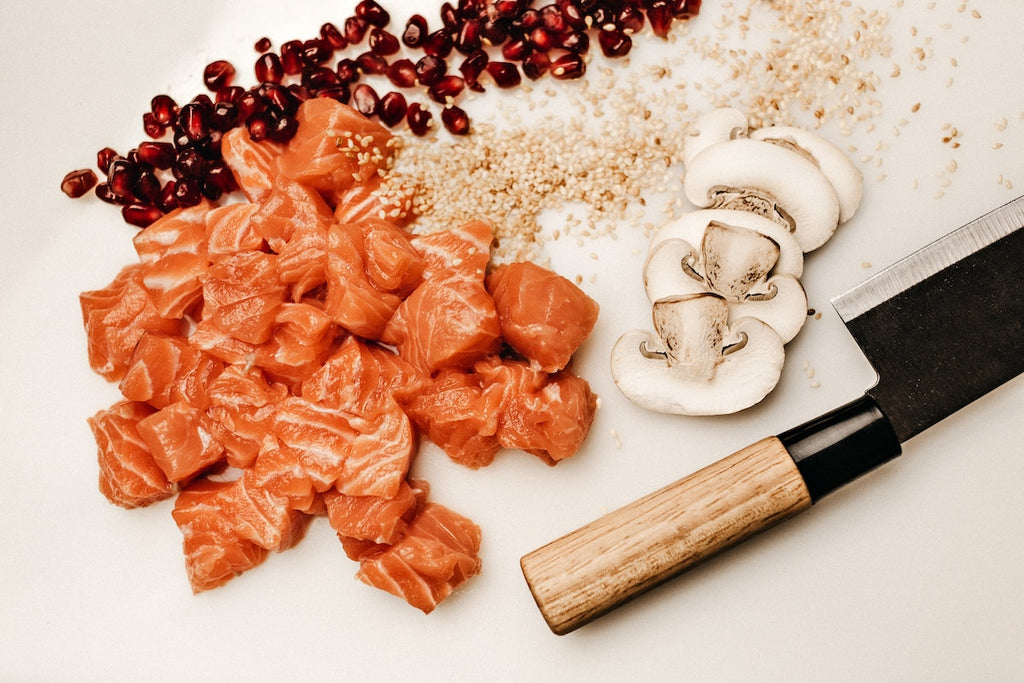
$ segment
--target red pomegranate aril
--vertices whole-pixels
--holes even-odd
[[[176,181],[170,179],[163,187],[155,203],[162,212],[167,213],[175,209],[178,205],[175,196],[175,189]]]
[[[518,16],[525,8],[525,3],[520,0],[498,0],[494,4],[494,11],[497,17],[505,19],[512,19]]]
[[[375,27],[371,29],[368,40],[368,45],[373,53],[382,56],[387,56],[392,55],[398,52],[400,48],[400,43],[398,38],[393,34],[381,28]]]
[[[311,39],[303,42],[301,52],[302,61],[308,66],[314,66],[322,64],[333,56],[333,49],[328,41],[321,39]]]
[[[582,77],[586,69],[585,63],[579,54],[573,52],[569,52],[560,56],[551,62],[550,69],[550,73],[554,78],[562,80],[576,79]]]
[[[532,80],[536,80],[548,72],[551,65],[550,58],[546,52],[534,52],[526,56],[522,63],[523,74]]]
[[[557,4],[561,12],[563,20],[565,21],[567,28],[576,31],[585,31],[588,27],[586,17],[583,10],[580,5],[576,0],[558,0]]]
[[[555,46],[555,36],[541,26],[537,26],[529,32],[529,40],[532,46],[538,50],[543,51],[547,51],[551,49]]]
[[[379,98],[375,90],[370,86],[364,83],[360,83],[353,88],[351,98],[351,104],[354,108],[365,116],[369,117],[375,114],[379,102]]]
[[[401,39],[402,43],[408,47],[413,48],[418,48],[423,42],[429,32],[427,20],[422,15],[414,14],[409,19],[402,34]]]
[[[432,99],[440,103],[445,104],[451,99],[455,98],[463,91],[465,84],[463,78],[453,75],[448,75],[443,77],[434,85],[429,88],[428,92]]]
[[[664,38],[669,34],[674,16],[673,8],[666,2],[662,1],[655,1],[647,10],[647,18],[655,35]]]
[[[178,150],[176,159],[173,165],[173,169],[176,176],[181,177],[197,177],[201,175],[206,164],[205,160],[201,154],[193,147],[188,147]]]
[[[626,6],[619,13],[615,22],[617,28],[623,32],[629,34],[635,34],[640,32],[643,28],[645,20],[643,14],[638,7]]]
[[[360,76],[359,64],[354,60],[350,58],[342,58],[337,65],[335,71],[338,76],[339,82],[347,84],[359,80]]]
[[[97,152],[96,166],[105,176],[109,171],[112,161],[120,156],[115,150],[109,147],[105,147]]]
[[[458,30],[460,17],[456,8],[449,2],[443,2],[440,11],[440,18],[445,29],[453,32]]]
[[[453,48],[453,43],[451,38],[443,28],[428,35],[423,41],[422,48],[426,54],[443,59],[449,55]]]
[[[511,61],[519,62],[526,58],[532,49],[529,43],[525,39],[520,38],[511,40],[504,43],[501,48],[501,53],[504,59]]]
[[[238,120],[244,122],[248,120],[250,116],[263,110],[265,106],[263,99],[256,91],[250,90],[243,94],[236,103],[238,110]]]
[[[320,90],[340,84],[340,81],[335,70],[322,66],[318,66],[304,69],[301,78],[302,85],[312,92],[317,92]]]
[[[682,19],[688,19],[699,14],[702,0],[676,0],[677,5],[674,9],[674,17]]]
[[[302,56],[303,45],[301,41],[294,40],[284,43],[281,47],[280,56],[280,60],[283,70],[286,75],[296,75],[300,73],[305,65]]]
[[[390,127],[393,127],[403,121],[407,113],[408,109],[406,98],[400,92],[389,92],[380,99],[377,109],[377,115],[381,122]]]
[[[372,0],[363,0],[356,5],[355,10],[356,16],[370,25],[378,27],[385,27],[390,21],[390,15],[381,5]]]
[[[505,43],[508,38],[509,34],[507,22],[487,20],[480,26],[480,35],[482,43],[486,46],[499,46]]]
[[[271,117],[270,124],[267,135],[267,138],[275,142],[284,143],[290,140],[297,133],[298,123],[294,116],[283,113],[276,117]]]
[[[203,104],[191,102],[180,109],[178,120],[178,125],[181,131],[193,142],[201,140],[209,135],[211,131],[211,110]]]
[[[417,75],[415,64],[409,59],[399,59],[391,64],[388,68],[387,75],[388,79],[397,87],[407,88],[416,85]]]
[[[126,159],[120,157],[111,162],[108,173],[107,182],[111,195],[121,203],[126,203],[133,198],[132,187],[136,175],[134,170]]]
[[[198,205],[202,198],[201,188],[198,179],[190,177],[184,177],[177,180],[174,185],[174,195],[175,203],[180,207],[188,207]]]
[[[226,103],[235,104],[244,93],[245,89],[240,86],[229,86],[218,91],[214,100],[215,104]]]
[[[157,169],[165,170],[171,167],[175,158],[175,150],[172,144],[164,142],[147,142],[139,143],[136,152],[138,160],[151,166]]]
[[[270,123],[268,117],[261,111],[257,111],[250,115],[246,120],[246,127],[250,137],[253,141],[258,142],[267,139]]]
[[[150,111],[157,122],[165,126],[169,126],[177,119],[178,107],[173,98],[165,94],[161,94],[152,98]]]
[[[451,133],[455,135],[467,135],[470,131],[469,118],[466,112],[457,106],[449,105],[442,110],[441,117],[443,123],[446,129]]]
[[[159,122],[152,112],[145,112],[143,115],[143,129],[147,136],[151,138],[156,139],[163,137],[167,130],[167,126]]]
[[[432,112],[419,103],[415,102],[409,105],[406,116],[406,120],[410,130],[414,135],[423,136],[427,134],[431,128],[433,116]]]
[[[598,41],[602,51],[605,56],[610,58],[621,57],[629,53],[632,45],[632,41],[629,35],[622,31],[616,30],[612,31],[602,30],[598,34]]]
[[[365,36],[368,26],[364,20],[355,16],[346,19],[344,26],[344,34],[350,45],[358,44],[362,42]]]
[[[483,49],[478,49],[470,54],[462,63],[459,68],[466,86],[472,90],[478,92],[484,91],[483,86],[478,83],[479,77],[485,70],[489,60],[488,54]]]
[[[512,27],[521,29],[524,33],[528,33],[535,28],[544,26],[540,13],[537,9],[530,8],[521,12],[513,20]]]
[[[581,32],[568,32],[561,35],[558,42],[558,47],[573,52],[580,54],[586,54],[589,49],[590,41],[588,34]]]
[[[388,63],[383,57],[372,52],[364,52],[356,57],[356,62],[361,72],[370,75],[381,75],[386,73],[388,69]]]
[[[203,81],[208,90],[215,92],[231,84],[236,72],[234,66],[229,62],[225,60],[216,60],[205,67],[203,75]]]
[[[519,70],[516,65],[508,62],[491,61],[487,64],[486,69],[488,73],[499,87],[504,88],[509,88],[521,84],[521,76]]]
[[[348,104],[351,97],[351,92],[348,84],[340,84],[319,90],[316,94],[316,97],[328,97],[344,104]]]
[[[415,69],[418,81],[422,85],[428,87],[432,86],[439,82],[444,76],[447,70],[447,65],[443,60],[431,55],[426,55],[416,62]]]
[[[469,54],[482,48],[480,24],[477,20],[466,20],[461,25],[453,41],[456,49],[464,54]]]
[[[161,217],[163,213],[158,207],[152,204],[142,203],[132,203],[122,207],[122,215],[125,222],[136,227],[145,228]]]
[[[257,80],[261,82],[281,83],[285,74],[281,59],[276,53],[268,52],[261,55],[256,61],[254,70]]]
[[[96,186],[98,178],[95,172],[90,169],[81,169],[67,173],[62,180],[61,185],[61,191],[70,198],[77,198],[83,196]]]
[[[272,47],[272,42],[269,37],[264,36],[255,42],[254,46],[254,50],[258,52],[265,52]]]
[[[292,90],[285,86],[273,84],[263,84],[258,91],[264,101],[275,106],[285,113],[294,114],[298,109],[301,101]],[[329,73],[331,76],[321,76],[331,85],[337,84],[337,76],[335,72],[324,67],[318,67],[317,72],[323,74]]]
[[[545,5],[540,10],[540,15],[541,21],[545,29],[552,33],[557,34],[567,31],[568,27],[561,10],[557,4]]]
[[[104,182],[96,185],[94,191],[96,195],[100,200],[110,204],[119,204],[123,203],[116,197],[112,193],[108,182]]]
[[[160,181],[152,170],[146,169],[140,171],[132,186],[131,195],[139,201],[145,203],[151,203],[156,201],[159,196],[161,189]]]
[[[330,21],[321,26],[320,31],[320,37],[324,40],[328,42],[333,50],[342,50],[348,46],[348,41],[338,27]]]
[[[227,193],[235,191],[238,188],[234,175],[225,161],[221,160],[216,160],[209,163],[205,173],[205,179],[208,184],[212,184],[219,188],[222,192]]]

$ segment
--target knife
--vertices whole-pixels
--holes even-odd
[[[558,635],[568,633],[715,554],[812,506],[828,493],[901,454],[902,443],[1024,371],[1024,209],[1024,195],[967,224],[896,263],[831,302],[879,376],[876,384],[858,399],[796,427],[753,444],[523,556],[521,566],[526,582],[549,628]]]

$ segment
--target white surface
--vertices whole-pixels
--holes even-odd
[[[781,431],[860,394],[872,375],[826,301],[880,267],[1024,191],[1024,64],[1018,57],[1024,5],[1000,0],[927,10],[921,1],[892,12],[893,59],[880,65],[882,111],[875,131],[850,140],[869,156],[877,140],[886,139],[884,181],[870,161],[860,161],[867,180],[862,212],[808,262],[803,281],[822,319],[811,321],[791,346],[781,385],[760,407],[730,418],[688,420],[648,415],[625,402],[607,377],[607,354],[616,336],[638,319],[640,256],[630,249],[598,243],[599,262],[555,252],[553,262],[584,273],[588,290],[602,304],[602,320],[576,366],[602,396],[602,407],[584,452],[553,470],[526,456],[505,455],[489,469],[471,473],[428,451],[417,465],[432,483],[432,497],[475,519],[484,529],[484,573],[429,617],[352,579],[354,571],[326,524],[316,523],[302,543],[220,589],[194,597],[187,586],[169,502],[133,512],[110,506],[96,490],[94,446],[84,419],[116,398],[116,391],[88,370],[76,294],[105,284],[132,255],[129,229],[107,205],[66,200],[57,187],[66,170],[91,164],[96,149],[109,144],[126,150],[142,139],[140,117],[153,94],[168,90],[184,98],[199,91],[202,67],[213,58],[236,56],[246,84],[254,39],[313,36],[323,21],[345,18],[337,3],[248,3],[246,16],[224,3],[41,2],[2,9],[5,70],[0,315],[3,366],[0,584],[0,680],[277,680],[305,678],[411,680],[1007,680],[1020,677],[1024,636],[1023,379],[1017,379],[907,444],[904,457],[826,499],[813,510],[567,637],[555,637],[545,626],[518,571],[520,554],[767,434]],[[934,35],[929,70],[914,71],[910,51]],[[924,106],[897,139],[886,132],[919,100]],[[956,151],[940,141],[947,121],[960,128],[964,145]],[[705,30],[712,34],[717,2],[705,0]],[[904,77],[887,78],[894,63],[903,64]],[[941,170],[954,158],[960,166],[952,175]],[[888,11],[888,0],[862,3]],[[1019,189],[996,184],[1000,173]]]

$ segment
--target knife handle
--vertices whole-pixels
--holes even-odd
[[[900,446],[892,427],[872,399],[865,397],[785,433],[759,441],[521,557],[521,569],[537,604],[551,631],[560,635],[570,632],[700,562],[810,507],[820,496],[900,453]]]

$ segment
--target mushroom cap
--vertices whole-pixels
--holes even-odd
[[[660,243],[668,239],[677,238],[687,241],[690,245],[700,245],[709,226],[716,223],[752,230],[772,239],[779,245],[780,254],[771,274],[780,274],[791,275],[797,278],[802,276],[804,264],[804,256],[803,251],[793,235],[787,228],[772,220],[760,215],[747,211],[732,209],[702,209],[685,214],[661,227],[651,240],[648,253],[650,255]]]
[[[813,131],[790,126],[773,126],[755,130],[750,133],[750,138],[798,149],[813,158],[823,173],[828,177],[836,192],[840,207],[839,222],[844,223],[856,213],[863,195],[863,175],[849,157],[836,145]]]
[[[682,156],[684,167],[688,167],[691,161],[700,152],[712,144],[726,141],[747,135],[749,124],[746,115],[737,109],[722,107],[703,113],[694,121],[690,136],[685,139]]]
[[[785,352],[781,338],[768,325],[754,318],[737,319],[728,329],[728,339],[745,338],[746,342],[740,349],[724,355],[711,380],[690,379],[675,366],[670,366],[664,359],[642,353],[641,348],[657,347],[657,336],[647,330],[632,330],[621,336],[613,347],[611,357],[611,372],[616,385],[629,400],[644,408],[655,412],[687,415],[717,415],[733,413],[759,403],[776,386],[781,375]]]
[[[799,333],[807,319],[807,300],[804,288],[796,278],[784,275],[779,275],[768,279],[766,283],[757,289],[763,292],[774,292],[769,298],[761,298],[758,291],[751,292],[745,299],[728,304],[731,319],[736,319],[747,316],[756,318],[769,325],[780,337],[784,344],[790,342]]]
[[[798,243],[804,252],[818,248],[828,240],[838,226],[839,206],[836,192],[830,181],[815,163],[800,153],[776,144],[743,138],[712,144],[695,156],[688,167],[684,179],[684,193],[695,206],[709,208],[744,208],[757,211],[783,224],[789,224]]]
[[[698,265],[700,258],[697,248],[687,241],[679,238],[669,238],[662,241],[649,253],[643,269],[644,285],[649,299],[652,303],[658,300],[676,295],[698,294],[707,291],[707,286],[703,279],[690,274],[682,265],[684,261]]]

